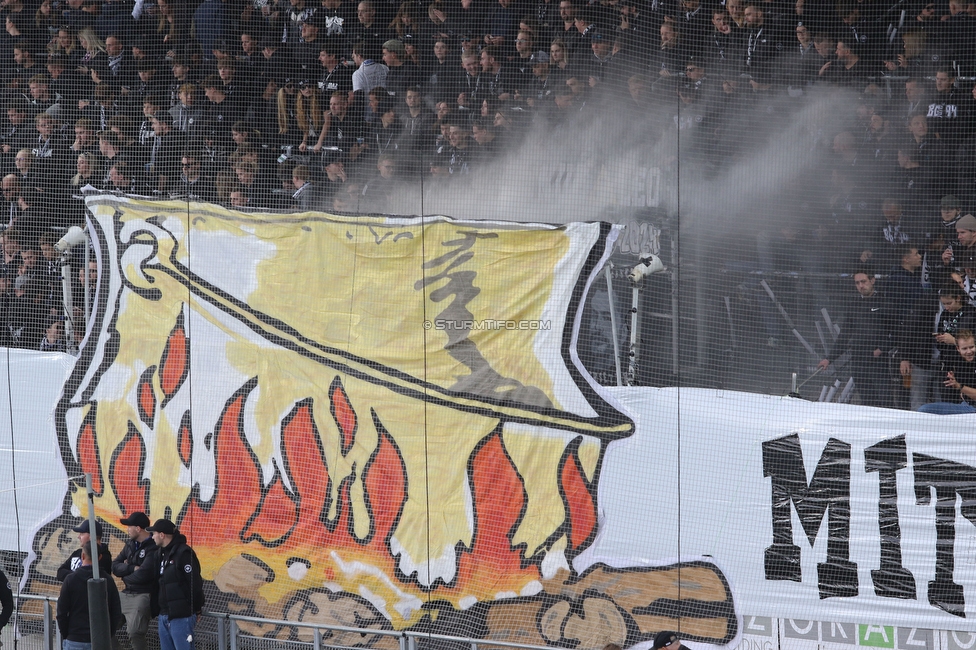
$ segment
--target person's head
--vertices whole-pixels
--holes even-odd
[[[241,160],[235,164],[234,169],[239,182],[243,185],[248,186],[252,185],[256,179],[259,172],[259,167],[257,163]]]
[[[558,38],[553,40],[549,49],[551,65],[558,65],[565,61],[567,47],[563,39]]]
[[[91,539],[89,522],[86,518],[77,526],[73,528],[74,532],[78,533],[79,542],[83,549],[89,545]],[[100,543],[103,538],[103,527],[101,522],[96,521],[95,525],[96,537],[96,542]]]
[[[372,3],[370,0],[364,0],[359,3],[357,10],[357,17],[360,23],[366,26],[372,25],[376,13]]]
[[[20,66],[24,66],[30,63],[32,57],[27,45],[23,43],[18,43],[14,45],[13,51],[15,63]]]
[[[925,91],[924,84],[922,79],[913,77],[906,81],[905,86],[905,93],[906,97],[910,102],[914,102],[918,101],[924,97]]]
[[[704,78],[705,74],[704,62],[698,57],[694,57],[688,61],[685,67],[685,74],[688,79],[696,82]]]
[[[835,49],[835,41],[829,34],[820,32],[814,35],[813,40],[814,47],[818,54],[823,58],[829,58],[833,56]]]
[[[339,62],[339,53],[335,45],[327,38],[320,47],[318,59],[321,66],[325,68],[334,68]]]
[[[674,45],[677,41],[677,32],[674,26],[670,23],[664,23],[659,27],[660,43],[662,47],[669,47]]]
[[[395,174],[395,160],[393,156],[389,154],[382,154],[378,157],[377,164],[377,169],[381,177],[387,179],[393,178]]]
[[[461,59],[462,66],[468,75],[473,77],[478,76],[481,70],[480,60],[478,54],[471,52],[464,54]]]
[[[240,35],[241,47],[243,52],[248,56],[257,53],[260,48],[259,46],[259,42],[255,36],[247,32],[245,32]]]
[[[422,107],[423,101],[422,92],[419,87],[413,86],[408,88],[405,94],[405,103],[408,108],[413,109],[418,109]]]
[[[105,46],[106,52],[109,56],[114,57],[119,56],[124,51],[124,44],[121,38],[116,35],[109,35],[105,41]]]
[[[98,160],[95,154],[86,152],[79,154],[76,160],[76,169],[79,175],[83,178],[91,178],[95,173],[97,168]]]
[[[489,143],[494,139],[494,135],[492,125],[490,119],[478,118],[472,125],[472,138],[480,145],[485,145]]]
[[[92,566],[92,559],[90,547],[88,541],[82,541],[80,549],[81,553],[80,557],[82,566]]]
[[[956,348],[962,358],[967,362],[972,362],[976,357],[976,336],[972,331],[963,329],[956,332],[954,336],[956,344]]]
[[[950,68],[942,68],[937,71],[935,78],[936,91],[943,93],[950,91],[955,83],[955,72]]]
[[[24,123],[27,117],[27,112],[23,102],[23,98],[17,98],[21,101],[13,101],[7,105],[7,114],[8,120],[13,126],[18,126]]]
[[[594,33],[591,37],[590,46],[591,44],[591,50],[596,57],[602,59],[606,58],[609,54],[612,47],[612,43],[606,36],[601,33]]]
[[[751,2],[746,5],[744,12],[745,23],[751,28],[758,28],[763,26],[764,22],[764,12],[762,6],[753,2]]]
[[[21,252],[21,258],[26,269],[33,269],[36,265],[40,254],[37,248],[30,247],[28,248],[24,248]]]
[[[179,86],[177,93],[180,103],[188,107],[193,105],[196,99],[197,85],[188,83]]]
[[[119,151],[121,144],[119,137],[114,131],[106,129],[98,133],[99,146],[99,150],[102,155],[109,158],[114,157]]]
[[[882,203],[882,214],[889,223],[897,223],[901,219],[903,212],[903,208],[901,202],[893,198],[885,198]]]
[[[63,339],[63,321],[59,318],[52,318],[45,329],[45,338],[50,343],[55,343]]]
[[[488,46],[482,50],[480,58],[481,67],[483,71],[491,73],[496,73],[501,64],[498,61],[500,52],[497,46]]]
[[[804,48],[808,47],[812,41],[812,36],[807,26],[801,23],[796,26],[795,33],[797,40]]]
[[[18,151],[15,155],[15,165],[18,171],[22,174],[27,174],[29,171],[33,162],[33,154],[31,149],[24,148]]]
[[[898,257],[902,268],[910,272],[914,272],[921,268],[922,262],[922,256],[917,247],[909,245],[900,245],[898,249]]]
[[[680,650],[682,645],[676,633],[671,631],[660,631],[654,638],[652,646],[652,650]]]
[[[300,28],[300,34],[302,39],[306,42],[311,42],[316,40],[320,30],[319,23],[315,20],[313,15],[313,17],[302,22]]]
[[[228,58],[218,62],[217,64],[218,78],[225,84],[232,82],[236,71],[236,64],[234,63],[234,59]]]
[[[574,0],[560,0],[559,5],[559,11],[560,19],[566,23],[575,21],[576,11]]]
[[[127,533],[129,538],[141,542],[148,538],[150,534],[146,529],[150,527],[150,521],[147,515],[142,512],[134,512],[127,517],[120,520],[123,525],[127,526]]]
[[[864,270],[859,270],[854,273],[853,277],[855,288],[860,295],[864,297],[869,297],[873,295],[876,281],[874,274]]]
[[[382,61],[389,67],[396,67],[400,66],[405,55],[405,49],[403,43],[396,39],[390,39],[383,44],[382,49]]]
[[[38,74],[31,77],[28,83],[30,95],[35,100],[39,100],[43,101],[47,99],[49,94],[49,86],[50,80],[47,74]]]
[[[0,186],[5,200],[9,202],[15,202],[20,193],[20,179],[14,174],[7,174],[0,182]],[[6,243],[6,235],[4,240]],[[9,233],[9,230],[5,232]]]
[[[838,40],[836,46],[836,57],[842,61],[848,61],[854,56],[854,52],[852,48],[852,44],[843,40]]]
[[[345,92],[337,91],[330,96],[329,105],[330,113],[334,116],[343,116],[347,107],[347,95]]]
[[[195,179],[199,176],[201,167],[200,159],[195,153],[187,153],[182,156],[181,161],[181,167],[184,175],[191,180]]]
[[[137,71],[140,81],[147,84],[151,82],[155,76],[157,69],[156,64],[151,58],[146,58],[138,63],[137,67]]]
[[[919,113],[912,116],[909,121],[908,129],[913,136],[917,139],[921,139],[928,135],[928,129],[927,118],[925,114]]]
[[[167,519],[157,519],[152,526],[145,530],[151,533],[156,544],[159,548],[164,548],[171,544],[175,536],[179,533],[178,529],[173,522]]]
[[[451,53],[451,48],[441,39],[437,39],[434,43],[434,57],[439,61],[443,61],[447,59],[447,55]]]
[[[249,204],[249,196],[247,192],[241,189],[236,189],[231,191],[229,197],[231,206],[236,207],[247,207]]]
[[[939,290],[939,300],[944,310],[953,313],[960,311],[965,304],[962,289],[955,285],[949,285]]]
[[[519,31],[517,34],[515,44],[516,50],[521,58],[526,58],[531,55],[534,43],[534,39],[532,33],[525,31]]]
[[[130,173],[127,165],[124,161],[120,160],[110,166],[109,173],[109,179],[116,188],[121,189],[127,189],[130,184]]]
[[[955,227],[957,238],[962,245],[968,248],[976,245],[976,217],[970,214],[967,214],[959,219],[956,223]]]
[[[46,113],[39,113],[35,118],[35,127],[37,131],[42,137],[47,138],[53,134],[54,128],[54,118]]]
[[[462,122],[457,122],[450,125],[449,130],[449,141],[452,146],[458,148],[462,148],[466,146],[469,133],[466,126]]]
[[[208,101],[219,104],[226,99],[226,93],[221,81],[211,76],[206,79],[202,85],[204,89],[204,94]]]
[[[150,117],[150,125],[155,135],[161,137],[169,134],[172,130],[172,126],[168,119],[165,119],[169,116],[161,112],[158,112]]]
[[[941,199],[940,206],[940,214],[943,221],[950,222],[957,218],[961,212],[961,203],[955,195],[946,195]]]
[[[292,184],[295,189],[301,189],[308,181],[310,174],[308,167],[304,165],[296,165],[291,172]]]

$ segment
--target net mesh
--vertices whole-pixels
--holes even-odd
[[[961,400],[947,374],[968,369],[959,333],[976,328],[976,222],[972,210],[976,4],[912,1],[579,0],[287,1],[14,0],[3,5],[7,31],[0,36],[6,116],[0,131],[4,217],[0,342],[9,351],[79,352],[76,370],[45,370],[63,395],[48,398],[57,434],[40,448],[69,475],[90,472],[114,556],[128,537],[118,518],[138,510],[177,521],[203,560],[209,609],[265,618],[586,648],[647,642],[661,629],[680,628],[687,638],[724,645],[739,632],[727,580],[715,565],[681,562],[637,570],[577,560],[592,545],[598,530],[597,488],[605,449],[626,427],[602,386],[719,388],[901,409]],[[30,593],[57,593],[54,570],[73,548],[84,497],[76,480],[26,523],[4,521],[8,575]],[[308,643],[310,631],[245,622],[246,647],[271,647],[269,639]],[[323,642],[393,649],[396,638],[337,632]],[[55,246],[72,226],[87,227],[92,246],[76,245],[63,258]],[[8,361],[10,428],[31,373],[16,378]],[[10,484],[29,485],[33,468],[10,453]],[[126,369],[111,389],[98,382],[111,363]],[[570,223],[619,223],[620,231],[575,229]],[[447,233],[434,214],[470,221]],[[604,429],[585,429],[593,411],[606,418]],[[678,535],[662,558],[683,557]],[[662,517],[679,514],[677,502],[660,504]]]

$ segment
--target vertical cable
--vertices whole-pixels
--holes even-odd
[[[680,269],[681,252],[680,239],[681,215],[681,152],[680,148],[681,118],[681,103],[678,99],[678,125],[676,141],[676,203],[677,227],[672,229],[672,237],[676,242],[674,249],[677,253],[677,259],[672,260],[674,279],[672,290],[677,293],[677,300],[673,301],[674,309],[672,316],[672,329],[677,330],[679,326],[681,276]],[[681,392],[680,369],[680,343],[677,352],[678,358],[677,371],[675,379],[676,387],[676,449],[677,541],[678,573],[677,598],[681,604],[682,592],[681,567],[682,512],[681,503],[681,415],[680,396]],[[678,613],[678,632],[680,637],[681,627],[681,610],[679,606]]]
[[[8,411],[10,430],[11,454],[11,466],[13,494],[18,557],[22,554],[21,539],[21,524],[19,514],[19,507],[16,472],[14,422],[12,412],[12,400],[10,354],[10,346],[5,346]],[[19,626],[19,600],[21,585],[21,580],[16,580],[17,585],[14,595],[14,650],[16,650],[18,645],[17,630]]]

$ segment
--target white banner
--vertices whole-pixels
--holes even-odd
[[[577,559],[577,564],[625,558],[651,563],[674,557],[712,556],[732,585],[738,613],[797,619],[934,628],[938,630],[973,630],[976,610],[976,458],[972,417],[931,415],[714,390],[622,388],[613,393],[637,420],[637,434],[609,446],[599,493],[602,531],[588,554]]]

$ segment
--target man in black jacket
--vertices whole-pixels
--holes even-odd
[[[81,524],[75,527],[73,531],[79,534],[79,543],[81,548],[75,550],[69,557],[58,569],[56,575],[58,581],[63,582],[69,574],[81,566],[81,549],[90,545],[89,523],[86,518]],[[103,540],[103,527],[100,522],[96,522],[96,531],[99,547],[99,568],[106,576],[111,573],[112,567],[111,555],[108,546]]]
[[[14,611],[14,603],[12,591],[8,579],[4,573],[0,570],[0,630],[7,625]]]
[[[832,361],[847,351],[851,351],[851,370],[863,405],[881,407],[891,407],[892,388],[887,365],[888,353],[892,347],[892,336],[895,315],[888,301],[875,288],[876,279],[873,274],[859,269],[853,276],[858,296],[852,301],[844,328],[847,334],[846,344],[836,348],[830,358],[823,359],[819,364],[819,368],[826,369]]]
[[[152,555],[147,557],[139,569],[122,580],[128,588],[156,585],[158,589],[160,613],[158,619],[160,650],[194,650],[193,633],[197,616],[201,611],[204,603],[203,584],[199,562],[194,552],[173,522],[166,519],[158,519],[149,530],[158,548]]]
[[[129,538],[119,555],[113,561],[112,572],[115,576],[123,578],[135,572],[156,550],[155,541],[147,530],[151,526],[148,516],[142,512],[134,512],[129,517],[121,519],[121,523],[127,526]],[[151,585],[135,586],[131,587],[127,585],[120,596],[122,609],[126,620],[127,632],[134,650],[147,650],[146,637],[154,609],[158,609],[154,590]]]
[[[57,603],[57,612],[56,616],[59,630],[64,641],[63,650],[91,650],[91,633],[89,619],[88,581],[93,575],[90,546],[83,546],[81,550],[81,565],[64,579]],[[114,581],[107,574],[103,576],[107,586],[108,608],[112,634],[121,626],[122,617],[119,595]]]

